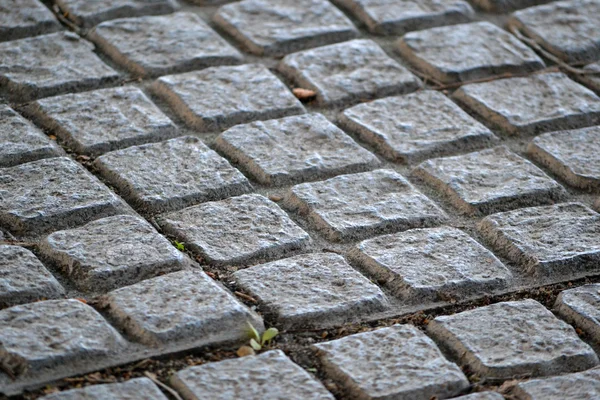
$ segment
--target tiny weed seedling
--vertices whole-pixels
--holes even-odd
[[[249,355],[253,355],[256,351],[260,351],[264,346],[279,334],[279,331],[275,328],[270,328],[264,331],[262,335],[248,322],[248,328],[249,346],[243,345],[238,351],[238,356]]]
[[[174,243],[176,247],[179,251],[185,251],[185,248],[184,243],[176,241],[174,241]]]

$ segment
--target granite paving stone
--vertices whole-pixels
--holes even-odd
[[[485,392],[479,392],[455,398],[457,400],[503,400],[504,396],[496,392],[487,391]]]
[[[233,37],[252,53],[260,55],[281,55],[313,47],[347,40],[358,36],[358,32],[350,20],[339,10],[326,0],[243,0],[243,1],[224,5],[214,14],[213,19],[216,24]]]
[[[364,141],[377,148],[378,152],[389,160],[406,163],[413,163],[431,157],[450,154],[462,151],[480,149],[496,142],[497,138],[485,127],[470,116],[440,92],[427,90],[402,96],[390,97],[361,104],[345,110],[340,115],[339,120],[344,129],[357,135]]]
[[[415,327],[410,325],[394,325],[390,327],[368,332],[351,335],[344,338],[314,345],[318,352],[327,375],[341,384],[347,393],[354,398],[367,399],[416,399],[447,398],[459,394],[469,386],[468,380],[457,365],[445,359],[441,352],[433,341]]]
[[[246,399],[274,399],[301,400],[307,399],[324,400],[333,400],[334,396],[327,391],[323,385],[310,374],[295,364],[280,350],[271,350],[258,355],[194,366],[180,371],[172,376],[170,382],[173,387],[180,392],[185,400],[197,400],[206,398],[207,393],[211,394],[210,398],[214,400],[227,400],[235,398]]]
[[[259,121],[244,125],[237,125],[222,133],[216,140],[216,149],[239,165],[260,183],[268,185],[280,185],[320,179],[344,173],[361,172],[379,166],[380,162],[375,156],[360,146],[340,129],[320,114],[307,114],[266,121]]]
[[[448,218],[439,207],[413,187],[404,177],[392,170],[377,170],[371,172],[343,175],[324,181],[297,185],[290,189],[286,201],[288,207],[296,209],[307,216],[313,227],[321,231],[328,239],[337,241],[363,238],[377,234],[441,224]]]
[[[235,64],[243,60],[242,55],[215,32],[196,14],[189,12],[179,12],[170,15],[127,18],[104,22],[92,29],[88,34],[89,39],[95,43],[116,63],[138,76],[153,76],[194,70],[216,65],[227,64]]]
[[[454,99],[468,108],[488,124],[501,130],[509,135],[529,135],[558,130],[579,128],[600,124],[600,98],[590,90],[569,79],[564,73],[544,73],[529,76],[504,79],[488,82],[464,85],[453,94]]]
[[[439,27],[408,33],[397,42],[397,48],[402,56],[424,74],[442,83],[462,82],[499,76],[506,74],[520,74],[527,73],[544,68],[545,64],[532,50],[512,35],[492,23],[484,21],[458,25]]]
[[[250,183],[243,175],[215,152],[209,148],[196,137],[188,136],[157,143],[135,146],[105,154],[95,160],[94,165],[105,179],[118,188],[121,194],[134,205],[150,212],[162,212],[176,210],[199,203],[242,194],[252,189]]]
[[[279,71],[300,86],[304,88],[316,91],[317,102],[321,105],[328,105],[340,106],[375,98],[412,92],[420,88],[422,84],[419,79],[386,54],[374,41],[367,39],[357,39],[349,41],[290,54],[283,58],[278,67]]]
[[[55,32],[61,29],[60,25],[50,10],[37,0],[0,0],[0,41],[6,41],[20,39],[26,37]]]
[[[223,130],[231,126],[258,120],[264,120],[305,113],[305,109],[299,101],[284,84],[263,65],[255,64],[247,64],[239,66],[210,67],[205,70],[161,77],[153,85],[154,92],[166,101],[187,124],[198,130]]]
[[[547,3],[553,0],[471,0],[472,3],[477,7],[487,12],[504,13],[514,10],[534,6],[540,4]]]
[[[160,390],[150,379],[143,377],[128,380],[124,382],[107,384],[93,385],[82,388],[74,389],[48,395],[40,398],[40,400],[105,400],[109,399],[116,400],[136,400],[140,399],[151,400],[167,400],[167,398]]]
[[[122,215],[95,220],[80,228],[56,232],[43,239],[39,245],[40,254],[61,268],[81,291],[101,291],[110,290],[167,272],[181,269],[186,265],[184,257],[169,241],[162,236],[147,222],[139,217]]]
[[[247,338],[248,323],[260,331],[264,330],[262,319],[235,298],[230,293],[199,270],[185,270],[142,281],[133,285],[115,290],[100,298],[100,305],[106,308],[106,312],[130,335],[143,343],[153,346],[163,344],[171,345],[184,341],[203,345],[239,341]]]
[[[0,43],[0,87],[8,98],[15,102],[23,102],[73,91],[79,91],[90,90],[117,80],[119,74],[100,60],[93,52],[93,45],[71,32],[59,32],[46,35]]]
[[[495,214],[487,217],[480,222],[478,229],[488,243],[500,254],[519,264],[530,274],[547,277],[554,276],[569,276],[569,279],[596,273],[600,256],[600,215],[581,203],[566,203],[550,206],[534,207]]]
[[[560,317],[586,332],[590,336],[596,341],[600,341],[600,284],[591,284],[572,289],[566,290],[560,293],[554,306],[555,310]]]
[[[301,255],[248,268],[234,273],[234,278],[238,286],[255,298],[262,304],[264,310],[276,320],[276,326],[285,329],[316,327],[321,328],[363,319],[373,313],[384,310],[388,307],[388,302],[383,292],[374,284],[355,270],[339,255],[331,253],[315,253]]]
[[[600,397],[600,369],[596,368],[591,370],[543,379],[535,379],[518,383],[512,393],[517,400],[592,400]]]
[[[460,363],[482,377],[494,380],[514,379],[520,377],[530,377],[547,376],[570,372],[576,372],[596,366],[599,362],[592,348],[579,338],[574,328],[557,318],[541,304],[533,300],[527,300],[497,303],[452,315],[437,317],[427,325],[427,331],[437,343],[449,350]]]

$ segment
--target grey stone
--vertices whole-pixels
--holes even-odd
[[[281,185],[325,178],[343,173],[361,172],[380,165],[376,157],[356,143],[340,129],[319,114],[308,114],[299,116],[292,116],[277,120],[261,121],[233,127],[220,135],[216,141],[216,149],[243,167],[254,179],[265,185]]]
[[[342,12],[325,0],[245,0],[221,6],[213,18],[214,22],[246,47],[250,52],[261,55],[280,55],[316,46],[348,40],[358,36],[358,32],[352,23]]]
[[[42,256],[50,260],[62,269],[81,291],[100,291],[109,290],[130,284],[162,273],[181,269],[185,265],[184,256],[162,236],[147,222],[139,217],[120,215],[94,221],[80,228],[56,232],[45,238],[39,245],[39,250]]]
[[[377,171],[340,176],[319,182],[302,184],[292,187],[285,201],[289,207],[298,209],[307,216],[313,226],[322,232],[328,239],[336,241],[363,238],[377,234],[435,225],[442,223],[446,220],[446,215],[439,207],[418,191],[402,176],[391,170],[375,170]]]
[[[435,159],[423,162],[413,170],[413,174],[420,177],[429,185],[447,197],[454,207],[467,214],[486,214],[497,211],[503,211],[525,206],[541,205],[555,202],[568,196],[563,187],[548,176],[532,163],[512,152],[504,146],[473,153],[451,157]]]
[[[390,327],[368,332],[351,335],[344,338],[316,345],[327,375],[340,383],[353,398],[368,399],[418,399],[447,398],[459,394],[469,386],[468,380],[457,365],[446,360],[434,342],[415,327],[410,325],[395,325]]]
[[[511,135],[524,134],[538,134],[543,132],[578,128],[600,124],[600,98],[590,90],[569,79],[564,73],[544,73],[529,76],[504,79],[488,82],[464,85],[453,94],[454,99],[463,104],[487,123]]]
[[[559,1],[515,12],[509,22],[509,26],[516,27],[544,48],[568,63],[583,63],[597,61],[600,57],[600,3],[596,0],[571,0],[569,1]]]
[[[350,41],[326,46],[291,54],[283,58],[278,67],[279,71],[302,87],[316,91],[318,104],[340,106],[380,97],[411,92],[420,88],[422,84],[419,79],[387,55],[374,41],[365,39],[358,39]]]
[[[129,210],[122,201],[95,177],[69,158],[63,157],[39,160],[9,168],[0,169],[0,224],[13,234],[31,236],[81,225],[96,219],[116,214],[129,213]]]
[[[485,392],[480,392],[454,398],[457,400],[503,400],[504,396],[496,392],[492,392],[489,391]]]
[[[569,372],[575,372],[594,367],[599,363],[598,358],[590,346],[581,340],[571,326],[556,318],[550,311],[534,300],[528,300],[498,303],[448,316],[437,317],[428,324],[427,331],[433,339],[448,350],[473,372],[491,380],[503,380],[524,377],[546,376]]]
[[[388,305],[387,299],[381,290],[358,272],[351,268],[340,255],[329,253],[316,253],[297,256],[256,266],[235,272],[233,277],[239,286],[262,303],[264,310],[276,320],[277,326],[283,329],[317,327],[321,328],[363,319],[373,313],[386,309]]]
[[[11,101],[22,102],[72,91],[79,91],[90,90],[115,81],[119,77],[118,73],[101,61],[93,52],[93,45],[71,32],[61,32],[29,38],[0,43],[0,86]]]
[[[514,10],[537,5],[549,2],[554,0],[471,0],[474,5],[479,8],[489,12],[504,13]]]
[[[596,62],[588,65],[583,68],[587,73],[582,75],[576,76],[577,80],[586,85],[596,92],[600,92],[600,62]]]
[[[168,139],[178,134],[177,128],[170,119],[155,106],[139,88],[125,86],[74,94],[70,94],[39,100],[25,109],[29,116],[57,135],[67,147],[78,153],[95,155],[125,147]]]
[[[109,399],[114,400],[136,400],[140,399],[151,400],[167,400],[167,398],[151,380],[147,378],[136,378],[124,382],[118,383],[95,385],[88,386],[84,388],[74,389],[48,395],[39,399],[42,400],[105,400]]]
[[[438,27],[406,34],[398,42],[399,53],[424,74],[442,83],[462,82],[498,76],[505,74],[523,74],[544,68],[545,64],[532,50],[509,33],[489,22],[484,21],[452,26]]]
[[[114,291],[100,298],[101,306],[107,307],[107,313],[131,336],[148,345],[173,344],[180,341],[189,341],[193,343],[214,344],[236,341],[247,338],[248,323],[260,331],[264,328],[261,318],[242,304],[223,288],[212,280],[201,271],[195,270],[185,270],[146,280]]]
[[[545,379],[535,379],[518,383],[512,394],[519,400],[592,400],[600,398],[600,369],[596,368],[587,371],[559,376]]]
[[[189,12],[180,12],[163,16],[152,16],[132,18],[127,18],[104,22],[94,28],[88,33],[88,37],[100,47],[112,60],[136,75],[147,76],[163,75],[169,73],[184,72],[222,64],[234,64],[243,60],[242,55],[215,32],[197,15]]]
[[[350,257],[379,281],[384,281],[398,296],[420,302],[426,299],[437,300],[446,300],[450,298],[464,298],[471,295],[505,287],[511,276],[510,272],[493,254],[460,230],[448,227],[426,229],[416,229],[396,234],[382,236],[361,242],[350,251]]]
[[[497,138],[485,127],[470,116],[440,92],[425,90],[403,96],[385,98],[361,104],[345,110],[340,116],[340,122],[345,129],[358,135],[364,141],[375,147],[386,159],[407,163],[413,163],[434,156],[439,156],[467,150],[476,150],[496,142]]]
[[[180,392],[186,400],[196,400],[205,399],[209,393],[211,400],[227,400],[236,398],[273,400],[277,399],[296,400],[312,399],[327,400],[335,399],[318,380],[295,364],[280,350],[272,350],[259,355],[204,364],[185,369],[174,374],[171,379],[171,385]]]
[[[600,126],[588,128],[544,134],[534,139],[528,146],[528,153],[539,163],[550,169],[553,173],[561,177],[570,185],[584,189],[592,188],[596,189],[600,188]]]
[[[236,66],[213,67],[200,71],[162,77],[153,83],[153,89],[157,95],[161,96],[188,125],[199,130],[222,130],[234,125],[259,120],[269,119],[304,113],[304,108],[286,86],[263,65],[255,64]]]
[[[29,251],[21,247],[8,245],[0,245],[0,307],[5,307],[42,299],[56,298],[64,296],[64,289],[53,276],[35,256]]]
[[[198,203],[238,195],[252,190],[248,180],[225,160],[195,137],[187,136],[158,143],[136,146],[108,153],[96,159],[94,163],[103,177],[116,187],[129,202],[150,212],[161,212],[179,209]]]
[[[600,341],[600,284],[591,284],[572,289],[566,290],[560,293],[557,299],[554,307],[557,313],[564,319],[584,331],[596,341]]]
[[[61,29],[59,24],[50,10],[37,0],[0,0],[0,41],[6,41],[18,39],[26,37],[55,32]]]
[[[577,276],[597,273],[600,256],[600,214],[579,203],[566,203],[552,206],[534,207],[495,214],[487,217],[479,223],[478,230],[496,251],[525,268],[528,273],[546,277],[553,275],[566,276],[573,280]]]
[[[165,215],[159,218],[159,223],[165,232],[176,237],[188,248],[200,254],[205,262],[218,265],[231,264],[241,264],[260,259],[277,257],[290,251],[304,248],[310,241],[309,235],[292,221],[276,204],[259,194],[250,194],[215,202],[210,202]]]

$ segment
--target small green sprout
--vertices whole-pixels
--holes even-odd
[[[174,241],[174,243],[176,247],[179,251],[185,251],[185,248],[184,243],[176,241]]]
[[[248,333],[250,340],[250,346],[256,351],[260,351],[263,346],[269,342],[279,334],[279,331],[275,328],[272,327],[263,332],[262,337],[260,334],[249,322],[248,324],[249,328]]]

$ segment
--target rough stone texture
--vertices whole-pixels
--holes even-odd
[[[211,400],[248,399],[278,399],[301,400],[308,399],[333,400],[334,396],[329,393],[322,384],[311,375],[295,364],[280,350],[273,350],[258,355],[205,364],[181,370],[172,376],[170,384],[187,400],[197,400],[204,399],[209,392]]]
[[[600,398],[600,369],[596,368],[587,371],[544,379],[536,379],[518,383],[512,394],[519,400],[592,400]]]
[[[236,341],[247,338],[248,323],[260,331],[264,328],[261,318],[247,308],[223,288],[212,280],[201,271],[195,270],[185,270],[146,280],[114,291],[102,297],[100,301],[112,318],[131,336],[148,345],[169,344],[184,340],[212,344]]]
[[[578,128],[600,124],[600,98],[590,90],[574,82],[562,73],[544,73],[525,77],[504,79],[488,82],[464,85],[452,95],[456,100],[470,109],[487,123],[504,131],[509,134],[536,134],[548,131]]]
[[[454,398],[457,400],[503,400],[504,396],[498,393],[489,391],[487,392],[480,392]]]
[[[584,67],[584,71],[585,70],[590,72],[587,74],[577,76],[578,81],[579,81],[586,85],[600,94],[600,62],[595,62],[597,63],[590,64]]]
[[[124,347],[126,341],[93,308],[77,300],[70,299],[66,300],[51,300],[16,306],[0,311],[0,362],[16,376],[28,370],[36,371],[61,365],[75,363],[84,359],[89,362],[106,357],[113,356]]]
[[[336,241],[363,238],[377,234],[439,224],[446,220],[446,215],[439,207],[418,191],[402,176],[391,170],[377,170],[372,172],[338,176],[325,181],[297,185],[291,188],[286,201],[289,207],[298,208],[300,212],[307,215],[312,225],[326,235],[328,239]]]
[[[308,114],[275,120],[261,121],[233,127],[220,135],[216,141],[216,149],[243,167],[254,179],[265,185],[280,185],[320,179],[344,173],[361,172],[380,165],[376,157],[356,143],[340,129],[319,114]]]
[[[293,250],[304,248],[310,241],[309,235],[292,221],[276,204],[259,194],[251,194],[232,198],[217,202],[210,202],[165,215],[159,219],[159,223],[165,232],[176,237],[188,248],[200,254],[205,262],[218,265],[246,263],[257,259],[274,258]]]
[[[433,28],[406,34],[398,42],[398,48],[402,56],[423,73],[442,83],[461,82],[499,76],[505,74],[520,74],[542,69],[545,65],[535,52],[506,31],[491,23],[486,21],[459,25]]]
[[[158,143],[136,146],[108,153],[96,159],[94,163],[102,176],[119,189],[120,193],[131,203],[150,212],[160,212],[180,209],[198,203],[238,195],[251,190],[248,180],[225,160],[195,137],[187,136]]]
[[[10,168],[0,169],[0,225],[12,233],[18,235],[35,235],[81,225],[96,219],[121,213],[128,213],[128,210],[122,201],[97,179],[78,164],[66,157],[60,157],[35,161]]]
[[[361,104],[345,110],[340,116],[340,121],[344,128],[360,136],[362,140],[374,146],[386,158],[393,161],[412,163],[434,156],[445,155],[460,151],[479,149],[496,142],[497,138],[485,127],[470,116],[440,92],[426,90],[403,96],[390,97]]]
[[[61,32],[29,38],[0,43],[0,87],[13,102],[23,102],[42,97],[46,97],[72,91],[80,91],[89,90],[115,81],[118,77],[118,73],[101,61],[93,52],[93,45],[71,32]]]
[[[8,41],[57,31],[61,29],[60,25],[50,10],[37,0],[0,0],[0,41]]]
[[[37,300],[60,297],[64,295],[64,290],[53,276],[35,256],[29,251],[18,246],[0,245],[0,307],[5,307]]]
[[[125,147],[168,139],[178,134],[177,128],[170,119],[155,106],[139,88],[125,86],[74,94],[70,94],[40,100],[27,107],[26,112],[35,120],[57,135],[67,147],[78,153],[95,155]]]
[[[242,55],[215,32],[197,15],[189,12],[180,12],[163,16],[153,16],[121,19],[102,23],[89,32],[89,38],[94,42],[117,63],[136,75],[147,76],[153,76],[194,70],[216,65],[237,63],[243,60]]]
[[[583,63],[597,61],[600,57],[600,3],[596,0],[573,0],[555,2],[515,12],[508,24],[517,28],[533,39],[544,48],[568,63]]]
[[[494,249],[514,262],[522,265],[529,273],[547,277],[552,275],[567,276],[571,279],[580,276],[597,273],[600,256],[600,214],[579,203],[567,203],[551,206],[535,207],[495,214],[483,219],[477,228]]]
[[[600,188],[600,126],[568,131],[549,133],[537,137],[528,145],[528,152],[538,163],[542,164],[564,180],[570,185],[584,189],[592,188],[596,189]]]
[[[153,90],[168,102],[175,112],[190,126],[199,130],[222,130],[234,125],[259,120],[269,119],[304,113],[304,108],[286,86],[263,65],[255,64],[236,66],[213,67],[200,71],[161,77],[153,85]]]
[[[70,390],[52,394],[40,398],[40,400],[105,400],[109,399],[114,400],[136,400],[140,399],[151,400],[167,400],[167,398],[151,380],[147,378],[136,378],[121,383],[105,384],[88,386],[84,388]]]
[[[48,158],[57,156],[62,154],[59,148],[52,141],[30,122],[22,117],[8,106],[0,105],[0,168],[5,167],[10,167],[19,164],[44,158]]]
[[[550,311],[534,300],[528,300],[498,303],[448,316],[439,316],[429,323],[427,329],[429,334],[472,371],[486,378],[503,380],[524,377],[548,376],[568,372],[575,372],[591,368],[598,364],[598,358],[590,346],[581,340],[571,326],[556,318]]]
[[[566,290],[560,293],[557,299],[554,307],[556,311],[561,317],[584,331],[596,341],[600,341],[600,284],[593,284],[583,286],[578,288]]]
[[[285,75],[299,86],[316,91],[318,103],[322,105],[332,105],[339,106],[374,98],[411,92],[419,89],[422,85],[419,79],[391,58],[372,40],[362,39],[358,39],[347,42],[325,46],[288,55],[280,63],[278,69]]]
[[[352,23],[342,12],[325,0],[245,0],[240,2],[228,4],[221,7],[213,17],[215,23],[241,43],[252,53],[262,55],[280,55],[316,46],[348,40],[358,36],[358,32]]]
[[[473,294],[485,292],[506,286],[507,282],[511,277],[511,273],[493,254],[460,230],[448,227],[427,229],[416,229],[396,234],[382,236],[361,242],[350,251],[350,257],[376,278],[378,282],[385,282],[398,296],[421,302],[425,300],[446,300],[450,298],[463,298]]]
[[[256,266],[235,272],[234,277],[239,286],[262,303],[263,309],[277,321],[277,326],[285,329],[315,327],[327,327],[361,319],[372,313],[387,309],[387,299],[379,288],[349,266],[342,256],[330,253],[318,253],[297,256]]]
[[[468,380],[457,365],[445,359],[441,352],[433,341],[415,327],[410,325],[395,325],[391,327],[353,335],[340,339],[315,345],[318,351],[327,375],[339,382],[353,398],[368,399],[418,399],[447,398],[458,394],[469,386]]]
[[[504,13],[514,10],[534,6],[540,4],[547,3],[553,0],[471,0],[472,3],[477,7],[489,12]]]
[[[162,273],[180,269],[185,265],[184,256],[162,236],[147,222],[139,217],[120,215],[94,221],[80,228],[56,232],[44,239],[39,246],[40,253],[57,265],[72,279],[81,291],[104,291],[127,285]]]
[[[421,178],[429,185],[446,196],[457,209],[466,214],[486,214],[497,211],[504,211],[520,207],[547,204],[565,198],[567,194],[563,187],[548,176],[532,163],[512,152],[505,146],[495,148],[469,154],[426,161],[415,168],[413,173]]]

